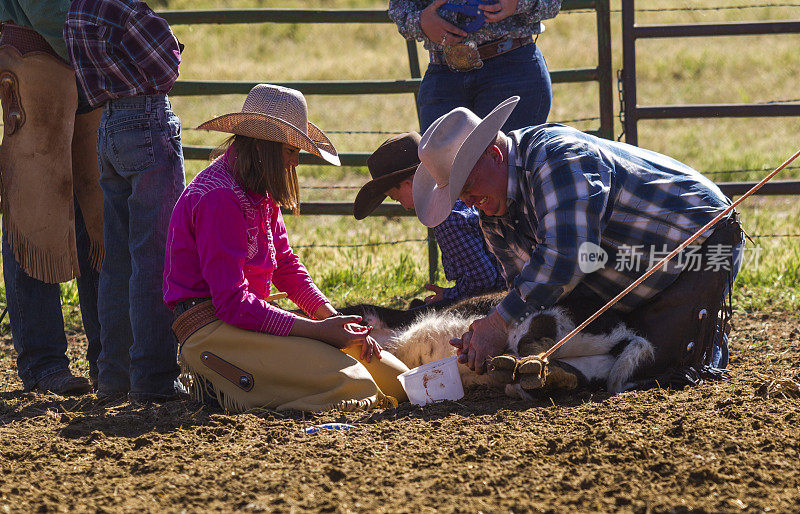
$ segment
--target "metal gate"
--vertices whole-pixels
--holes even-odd
[[[177,11],[159,11],[160,15],[173,25],[188,24],[319,23],[393,23],[384,9],[284,9],[263,8],[255,9]],[[613,88],[611,62],[611,36],[609,0],[563,0],[561,12],[592,10],[596,12],[597,44],[597,66],[551,71],[552,83],[597,82],[599,86],[598,106],[600,126],[587,132],[607,138],[613,137]],[[416,97],[422,79],[416,41],[405,41],[409,61],[410,79],[396,80],[318,81],[275,82],[280,85],[297,89],[307,95],[412,94]],[[257,82],[245,81],[179,80],[170,93],[171,96],[186,96],[236,94],[246,95]],[[304,215],[352,215],[352,202],[303,202],[300,211]],[[438,250],[432,232],[428,230],[429,273],[431,282],[435,283],[438,266]],[[343,166],[364,166],[371,152],[349,152],[339,154]],[[397,204],[385,202],[372,215],[383,216],[414,216]],[[212,150],[211,146],[183,146],[185,159],[207,159]],[[328,163],[310,154],[301,153],[300,163],[323,165]]]

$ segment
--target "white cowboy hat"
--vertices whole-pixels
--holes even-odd
[[[203,123],[196,128],[231,133],[269,141],[284,142],[320,157],[331,164],[340,165],[340,160],[336,150],[323,131],[308,121],[308,113],[306,101],[301,92],[290,88],[269,84],[259,84],[252,88],[244,102],[241,112],[226,114]]]
[[[442,223],[449,215],[471,171],[487,147],[492,142],[520,99],[517,95],[505,100],[483,119],[480,118],[468,109],[461,107],[455,109],[439,118],[426,130],[421,139],[418,152],[421,162],[414,176],[412,192],[417,216],[422,223],[428,227],[434,227]]]

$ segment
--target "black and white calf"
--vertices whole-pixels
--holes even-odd
[[[456,354],[449,342],[452,338],[460,338],[475,319],[485,316],[489,308],[503,298],[500,294],[465,301],[439,311],[431,311],[417,315],[415,319],[404,325],[397,327],[397,320],[402,318],[402,311],[364,306],[348,309],[363,315],[366,322],[374,327],[372,335],[383,347],[411,368]],[[632,386],[632,376],[653,361],[654,349],[650,343],[626,327],[624,323],[612,321],[604,324],[593,324],[596,333],[581,332],[556,351],[549,359],[549,366],[559,368],[577,376],[579,382],[585,385],[598,386],[615,393],[624,391]],[[509,333],[506,353],[517,360],[542,353],[575,328],[576,322],[565,308],[558,306],[532,314]],[[464,365],[459,364],[462,380],[465,386],[493,383],[490,375],[478,375]],[[511,376],[506,385],[506,393],[513,397],[529,398],[525,382]],[[383,320],[391,318],[388,324]]]

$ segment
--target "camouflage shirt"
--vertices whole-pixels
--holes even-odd
[[[496,23],[486,22],[481,29],[471,33],[465,38],[464,42],[473,41],[479,45],[487,42],[509,37],[513,38],[524,37],[537,34],[544,30],[541,20],[553,18],[558,14],[563,0],[519,0],[516,12],[512,15]],[[407,39],[414,39],[424,42],[424,47],[428,50],[442,50],[442,45],[427,38],[420,25],[420,15],[422,10],[432,3],[430,0],[390,0],[388,13],[390,18],[397,24],[399,32]],[[471,18],[461,14],[440,10],[439,15],[446,20],[458,26],[463,26]],[[463,4],[465,0],[453,0],[453,3]]]

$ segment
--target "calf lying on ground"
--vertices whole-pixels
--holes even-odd
[[[478,375],[461,363],[459,367],[464,385],[499,383],[506,385],[505,390],[508,395],[522,398],[531,398],[527,391],[544,387],[573,389],[579,385],[605,388],[611,392],[620,392],[632,387],[631,378],[639,369],[653,360],[653,348],[650,343],[627,328],[623,323],[613,320],[592,324],[595,333],[581,332],[560,348],[545,362],[537,357],[577,326],[566,308],[558,306],[532,314],[509,333],[506,353],[491,360],[487,375]],[[374,327],[372,335],[384,348],[412,368],[428,362],[454,355],[456,350],[448,342],[453,338],[460,338],[475,319],[485,316],[490,308],[501,300],[503,295],[490,295],[464,301],[439,311],[429,311],[421,314],[404,326],[397,326],[397,320],[403,317],[402,311],[364,305],[349,308],[350,313],[360,313],[366,322]],[[389,326],[384,321],[388,316],[395,326]]]

